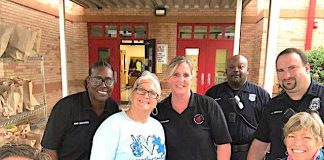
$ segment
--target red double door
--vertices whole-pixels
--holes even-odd
[[[193,76],[192,91],[198,93],[203,94],[211,87],[226,80],[225,72],[226,70],[226,63],[227,59],[233,55],[233,41],[231,40],[178,40],[177,53],[179,55],[185,56],[192,61],[193,65]]]

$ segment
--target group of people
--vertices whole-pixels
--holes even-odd
[[[310,68],[306,55],[300,50],[293,48],[288,48],[278,54],[276,61],[276,68],[278,81],[284,92],[271,99],[269,94],[263,89],[255,84],[247,81],[249,71],[247,58],[241,55],[237,55],[230,58],[227,63],[227,81],[211,88],[203,95],[191,92],[193,66],[189,60],[182,56],[175,57],[168,66],[167,82],[171,91],[170,95],[162,100],[159,79],[153,74],[145,70],[135,82],[130,97],[130,108],[125,111],[120,111],[117,104],[111,98],[114,82],[113,68],[106,62],[99,62],[90,67],[88,76],[86,80],[86,91],[62,98],[54,107],[49,118],[42,141],[43,150],[51,156],[53,160],[60,159],[90,159],[97,160],[130,159],[207,160],[211,159],[226,160],[261,160],[265,158],[271,160],[288,158],[294,160],[312,160],[317,157],[324,160],[322,148],[324,135],[323,122],[320,120],[324,118],[324,87],[311,79]]]

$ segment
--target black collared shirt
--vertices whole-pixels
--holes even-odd
[[[286,157],[285,152],[286,148],[283,142],[284,137],[283,136],[283,128],[284,124],[288,121],[289,117],[285,116],[284,112],[285,113],[289,107],[295,111],[293,112],[299,112],[306,111],[310,109],[317,109],[323,121],[324,119],[324,86],[316,83],[312,81],[308,90],[300,100],[296,101],[292,100],[286,93],[283,93],[270,100],[265,110],[256,132],[255,133],[255,138],[263,142],[271,143],[270,154],[266,156],[268,160],[273,160],[277,158],[281,158]],[[317,99],[321,99],[319,105],[313,104],[310,108],[310,104]]]
[[[180,114],[173,110],[171,104],[171,95],[158,104],[157,108],[159,113],[153,117],[161,122],[165,131],[167,151],[167,160],[212,160],[216,159],[216,151],[215,144],[223,144],[230,143],[231,139],[227,127],[224,115],[218,104],[212,98],[194,93],[191,93],[190,101],[187,108]]]
[[[232,90],[228,84],[228,82],[225,82],[212,87],[206,93],[207,96],[214,98],[221,107],[225,115],[228,127],[233,141],[232,144],[239,145],[244,144],[251,143],[252,139],[253,139],[253,135],[260,120],[265,106],[268,102],[271,96],[262,88],[252,83],[248,82],[245,83],[240,90],[236,93]],[[242,109],[240,109],[235,101],[234,96],[236,95],[240,98],[240,102],[244,105]]]
[[[89,93],[85,91],[68,96],[60,100],[53,108],[50,116],[47,123],[43,138],[41,143],[44,148],[55,150],[57,151],[59,159],[78,160],[84,160],[89,159],[92,143],[92,139],[94,134],[96,130],[103,121],[108,117],[114,113],[118,112],[119,108],[116,102],[110,97],[106,102],[103,114],[99,118],[92,108],[88,94]]]

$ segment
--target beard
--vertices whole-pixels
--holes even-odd
[[[241,88],[244,84],[246,81],[246,76],[240,75],[233,75],[232,74],[231,79],[228,80],[228,82],[230,85],[231,86],[234,88]],[[239,76],[239,78],[234,78],[234,76]]]
[[[287,91],[292,90],[295,88],[296,88],[297,84],[296,79],[294,78],[290,78],[287,80],[283,80],[282,84],[281,85],[283,89]],[[286,83],[286,81],[290,81],[292,82],[289,82],[289,84]]]

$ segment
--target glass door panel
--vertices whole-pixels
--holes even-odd
[[[104,61],[110,63],[110,49],[108,48],[99,48],[98,51],[98,61]]]
[[[215,80],[214,84],[218,84],[226,81],[226,66],[227,58],[229,51],[226,49],[216,49],[215,65],[214,69],[215,67]]]
[[[197,83],[198,67],[199,50],[199,48],[186,48],[185,51],[185,57],[192,62],[193,67],[192,76],[192,83],[191,90],[194,92],[198,91],[197,90]]]

